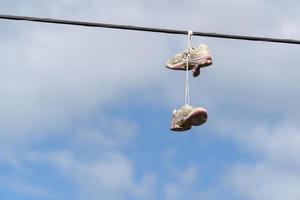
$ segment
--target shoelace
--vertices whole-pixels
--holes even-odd
[[[189,30],[188,31],[188,37],[187,48],[188,52],[187,52],[186,69],[186,76],[185,93],[185,104],[189,105],[190,101],[189,88],[189,81],[188,66],[190,54],[191,47],[190,42],[191,44],[191,36],[193,35],[193,31]]]

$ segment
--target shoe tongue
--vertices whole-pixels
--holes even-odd
[[[205,44],[201,44],[196,48],[199,49],[203,49],[207,48],[207,45]]]
[[[181,107],[186,109],[187,108],[192,108],[190,105],[186,104]]]

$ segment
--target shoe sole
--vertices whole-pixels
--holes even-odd
[[[199,126],[205,123],[206,122],[208,117],[207,112],[205,109],[201,108],[199,109],[198,109],[188,115],[184,121],[183,125],[184,124],[186,126]]]
[[[180,132],[186,131],[192,128],[190,127],[192,126],[187,127],[179,126],[171,128],[170,129],[171,131]]]

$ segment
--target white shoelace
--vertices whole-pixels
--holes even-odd
[[[191,41],[191,36],[193,35],[193,31],[189,30],[188,31],[188,41],[187,46],[188,50],[187,54],[186,69],[186,77],[185,92],[185,104],[188,104],[189,106],[190,101],[189,86],[189,79],[188,68],[190,53],[191,43],[190,45]]]

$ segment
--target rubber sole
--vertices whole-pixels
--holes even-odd
[[[202,108],[200,108],[191,113],[189,115],[184,121],[184,125],[187,126],[199,126],[203,124],[207,121],[208,115],[206,110]]]
[[[169,129],[172,131],[179,132],[181,132],[186,131],[192,128],[190,127],[192,126],[187,127],[181,126],[175,126]]]

